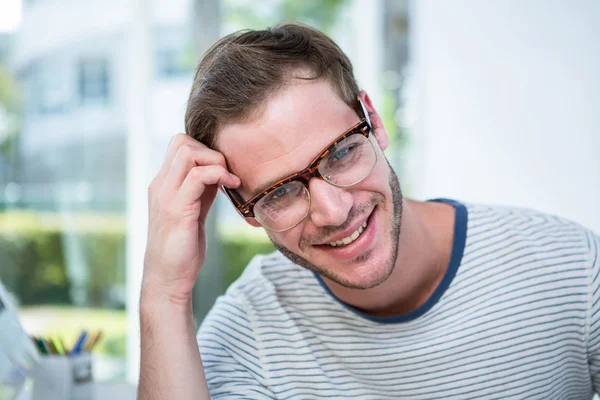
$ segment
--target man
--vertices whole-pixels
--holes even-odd
[[[204,399],[213,398],[292,399],[325,398],[397,399],[466,398],[590,399],[599,387],[600,318],[599,237],[572,222],[528,210],[471,205],[443,199],[420,203],[403,197],[398,179],[383,154],[388,144],[387,132],[368,94],[358,89],[349,60],[329,38],[314,29],[294,24],[230,35],[217,42],[203,58],[196,73],[186,116],[186,135],[177,135],[171,142],[163,166],[149,188],[150,222],[141,304],[142,345],[140,399]],[[220,188],[250,225],[264,228],[279,251],[253,260],[242,275],[217,302],[195,337],[191,306],[192,287],[206,256],[204,220]]]

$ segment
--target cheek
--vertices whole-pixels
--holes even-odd
[[[287,248],[292,251],[297,252],[299,249],[299,245],[303,223],[301,225],[294,228],[288,231],[282,232],[270,232],[269,235],[273,241]]]
[[[361,183],[356,186],[357,189],[372,192],[382,193],[384,194],[390,192],[389,183],[389,178],[390,176],[389,169],[385,161],[379,160],[375,167],[371,172]]]

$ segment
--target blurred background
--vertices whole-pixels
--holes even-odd
[[[82,329],[104,331],[94,366],[96,380],[137,380],[139,356],[138,300],[147,225],[147,187],[161,163],[170,137],[183,130],[183,119],[194,70],[203,51],[220,36],[241,29],[267,27],[283,20],[302,21],[327,32],[352,59],[360,86],[370,92],[392,139],[387,155],[402,181],[405,194],[414,198],[450,197],[461,201],[524,206],[564,216],[600,232],[600,2],[593,0],[462,0],[322,0],[0,0],[0,278],[18,301],[23,326],[32,334],[61,335],[71,342]],[[218,295],[237,277],[254,254],[273,250],[263,231],[248,227],[220,193],[209,223],[209,257],[194,294],[194,309],[198,325]]]

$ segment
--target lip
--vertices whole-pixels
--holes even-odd
[[[351,259],[356,257],[367,250],[372,247],[372,243],[376,237],[376,229],[377,222],[375,216],[377,208],[375,207],[367,219],[367,227],[357,239],[348,245],[340,247],[332,247],[327,244],[321,245],[317,245],[316,247],[325,252],[338,259]],[[349,236],[348,235],[342,237]]]
[[[368,217],[359,223],[355,224],[355,226],[354,227],[350,227],[334,236],[325,240],[317,245],[329,245],[329,243],[338,241],[343,239],[344,238],[348,237],[357,230],[358,230],[361,225],[366,221],[367,221],[372,213]]]

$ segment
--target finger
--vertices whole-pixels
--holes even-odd
[[[171,140],[169,145],[162,165],[153,182],[153,186],[161,187],[168,174],[174,160],[182,148],[188,147],[202,149],[206,149],[208,153],[213,154],[214,159],[214,163],[220,163],[219,160],[222,156],[219,152],[208,148],[208,147],[189,136],[184,134],[176,134]],[[224,163],[224,156],[223,161]]]
[[[179,133],[171,138],[168,145],[163,162],[159,170],[150,185],[150,189],[155,191],[161,188],[166,177],[173,160],[177,152],[182,145],[186,143],[191,143],[188,138],[186,134]]]
[[[204,194],[210,190],[210,198],[204,199],[201,208],[207,212],[216,195],[218,185],[224,185],[228,187],[237,188],[240,184],[239,179],[231,174],[224,168],[218,165],[211,165],[209,166],[199,166],[195,167],[190,170],[176,195],[174,199],[174,206],[183,209],[202,198]]]
[[[194,167],[199,166],[217,165],[227,171],[224,157],[221,153],[205,148],[200,148],[196,146],[189,146],[185,145],[180,147],[173,160],[168,173],[164,181],[163,186],[165,191],[175,193],[181,186],[189,173]]]
[[[171,138],[164,158],[163,163],[156,177],[166,177],[171,164],[174,157],[177,152],[182,145],[187,143],[192,144],[189,140],[191,138],[187,135],[180,133]]]

